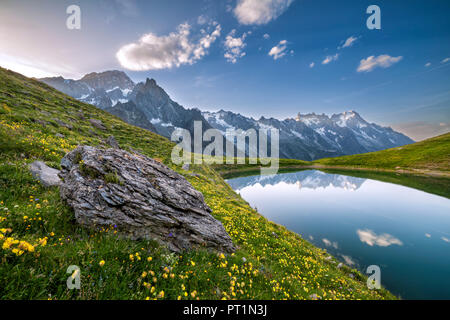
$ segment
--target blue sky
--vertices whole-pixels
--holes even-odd
[[[380,1],[262,0],[161,0],[153,1],[123,0],[89,0],[51,1],[2,0],[0,7],[0,65],[36,77],[54,75],[77,78],[88,72],[118,69],[125,71],[137,82],[152,77],[180,104],[205,110],[225,109],[257,118],[264,116],[282,119],[309,112],[332,114],[348,110],[356,110],[367,120],[394,127],[417,140],[447,132],[450,128],[450,58],[450,36],[449,1],[399,0]],[[69,30],[66,26],[66,7],[76,3],[81,9],[81,30]],[[366,9],[373,3],[381,8],[381,30],[368,30]]]

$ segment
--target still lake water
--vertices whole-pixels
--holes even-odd
[[[279,174],[272,176],[256,176],[236,178],[227,180],[231,187],[268,219],[284,226],[297,233],[317,246],[323,248],[346,264],[356,268],[364,273],[369,265],[378,265],[381,269],[381,283],[393,293],[405,299],[450,299],[450,203],[449,199],[406,187],[374,180],[327,173],[315,170]]]

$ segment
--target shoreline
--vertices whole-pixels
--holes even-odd
[[[359,171],[370,171],[374,172],[387,173],[402,174],[424,176],[428,177],[441,178],[450,178],[450,172],[436,171],[429,170],[423,169],[388,169],[376,168],[364,167],[342,166],[319,165],[296,165],[280,166],[279,170],[312,169],[336,170]],[[242,169],[237,169],[223,170],[219,168],[222,166],[214,166],[214,169],[223,176],[231,174],[252,172],[260,170],[261,166],[256,165],[253,167],[246,167]]]

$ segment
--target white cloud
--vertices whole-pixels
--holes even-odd
[[[427,233],[425,233],[425,235],[427,238],[431,238],[431,235]]]
[[[440,238],[445,242],[450,243],[450,239],[446,237],[445,238],[444,236]]]
[[[263,35],[263,38],[266,39],[266,40],[270,38],[270,35],[266,33],[266,34]]]
[[[339,55],[339,54],[336,53],[335,55],[331,56],[327,56],[322,62],[322,64],[326,65],[327,64],[333,61],[336,61],[338,59]]]
[[[321,240],[323,241],[323,243],[327,246],[332,247],[336,249],[338,249],[338,243],[336,242],[332,242],[329,240],[325,238]]]
[[[313,63],[312,61],[309,65],[310,68],[313,68],[315,65],[314,61]]]
[[[203,15],[201,15],[197,18],[197,22],[199,25],[203,25],[207,23],[208,22],[208,18]]]
[[[225,49],[226,51],[224,55],[228,62],[235,63],[236,63],[238,59],[243,57],[247,54],[242,50],[246,47],[245,39],[249,33],[243,33],[241,37],[235,37],[236,31],[234,28],[227,36],[225,42]]]
[[[430,67],[431,65],[431,63],[429,62],[425,64],[425,67]]]
[[[345,40],[342,46],[339,46],[338,49],[346,48],[347,47],[351,47],[358,38],[356,37],[351,36]]]
[[[341,255],[343,258],[346,264],[351,266],[354,265],[355,265],[355,263],[351,257],[346,255]]]
[[[450,57],[448,57],[444,59],[440,62],[444,64],[445,63],[446,63],[450,61]]]
[[[187,64],[192,64],[199,60],[206,55],[209,48],[221,34],[221,26],[214,22],[215,28],[211,33],[201,30],[201,37],[194,41],[191,36],[191,26],[185,23],[178,26],[177,31],[165,36],[160,36],[150,33],[143,35],[138,42],[126,45],[120,48],[116,56],[122,66],[127,69],[135,71],[166,69],[176,67]]]
[[[273,57],[275,61],[276,60],[279,59],[286,55],[287,43],[287,41],[286,40],[282,40],[274,47],[269,51],[268,55]]]
[[[401,246],[403,245],[403,242],[400,240],[391,235],[386,233],[378,235],[374,232],[373,231],[368,229],[362,230],[358,229],[357,232],[361,242],[368,244],[370,246],[374,246],[374,245],[382,247],[386,247],[395,244]]]
[[[402,60],[403,58],[402,56],[394,57],[385,54],[383,55],[379,55],[378,57],[372,56],[369,57],[360,61],[360,65],[357,69],[358,72],[369,72],[376,68],[377,67],[387,68],[398,62]]]
[[[277,18],[291,5],[294,0],[238,0],[236,8],[234,10],[234,16],[238,19],[239,23],[246,25],[261,25],[266,24],[273,20]]]

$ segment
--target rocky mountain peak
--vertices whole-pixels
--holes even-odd
[[[90,86],[91,88],[96,89],[101,88],[105,90],[111,90],[117,88],[124,90],[129,89],[133,89],[135,85],[134,83],[124,72],[116,70],[108,71],[99,73],[93,72],[88,74],[83,77],[80,81]]]
[[[320,114],[312,113],[304,114],[298,113],[297,117],[294,119],[298,122],[304,123],[305,125],[312,126],[322,126],[331,124],[331,120],[329,116],[323,113],[319,115]]]
[[[338,124],[338,125],[342,127],[351,126],[367,126],[369,123],[364,119],[360,116],[360,114],[355,111],[345,111],[345,112],[338,114],[334,114],[332,115],[331,120]]]
[[[144,104],[151,104],[159,106],[167,104],[171,102],[169,95],[165,91],[165,90],[158,85],[154,79],[147,78],[145,83],[141,82],[137,84],[130,96],[130,99],[135,101],[138,106]]]
[[[156,80],[152,78],[150,79],[151,78],[147,78],[146,81],[145,85],[148,87],[158,87]]]

